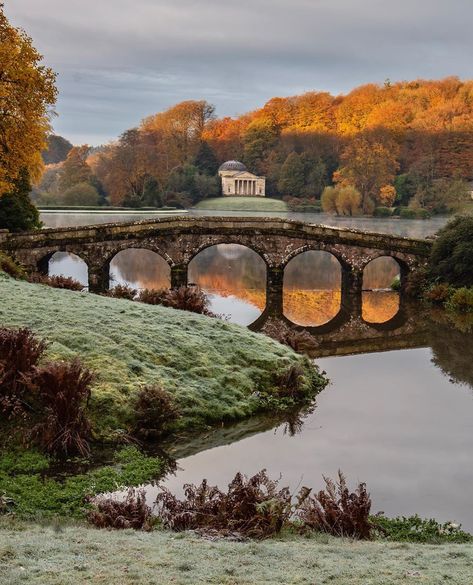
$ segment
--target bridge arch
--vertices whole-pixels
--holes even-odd
[[[197,285],[208,294],[213,312],[226,315],[233,321],[243,325],[249,325],[258,319],[265,310],[267,303],[267,278],[268,268],[266,263],[262,257],[250,247],[242,244],[229,243],[219,243],[205,247],[195,254],[188,265],[188,281]]]
[[[82,255],[72,250],[64,249],[61,249],[49,252],[40,259],[37,266],[39,272],[44,275],[69,277],[78,281],[86,287],[88,286],[88,280],[89,266],[86,258]],[[53,265],[57,262],[57,266]]]
[[[342,310],[341,297],[344,267],[337,256],[325,248],[313,248],[304,250],[292,256],[285,266],[283,280],[283,314],[291,323],[302,326],[316,328],[330,323],[337,318]]]
[[[140,246],[133,246],[122,249],[113,256],[109,262],[109,287],[112,288],[118,284],[124,284],[132,287],[136,289],[148,288],[157,289],[169,288],[171,284],[171,267],[170,262],[157,252],[149,248],[144,248]]]

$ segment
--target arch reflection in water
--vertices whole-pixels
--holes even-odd
[[[284,274],[284,300],[283,305],[284,315],[293,323],[304,326],[317,326],[329,322],[339,313],[341,304],[341,266],[338,260],[330,253],[323,251],[306,251],[293,258],[286,266]]]
[[[134,249],[127,249],[120,252],[114,257],[110,264],[110,287],[114,287],[118,284],[123,285],[127,285],[137,289],[143,289],[147,288],[156,290],[170,287],[170,266],[159,254],[147,249],[136,248]]]
[[[400,282],[400,267],[397,261],[391,257],[385,256],[374,259],[365,267],[363,275],[363,289],[362,316],[365,321],[369,323],[384,323],[390,320],[399,312],[400,304],[400,295],[398,291],[394,290],[395,284]]]
[[[195,256],[189,265],[188,281],[197,284],[210,296],[210,307],[213,312],[227,316],[230,321],[243,325],[248,325],[252,323],[261,315],[266,305],[266,265],[262,258],[254,251],[244,246],[237,244],[218,244],[205,249]]]
[[[50,257],[48,265],[48,276],[61,276],[70,277],[79,282],[84,286],[84,288],[88,287],[88,268],[86,263],[78,256],[76,254],[64,252],[56,252]]]

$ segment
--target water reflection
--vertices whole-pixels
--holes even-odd
[[[251,475],[265,467],[274,478],[282,474],[283,484],[295,489],[300,483],[322,488],[322,474],[334,476],[340,467],[352,482],[366,481],[372,495],[375,511],[382,510],[392,516],[418,514],[425,517],[435,517],[442,521],[457,520],[468,530],[473,530],[473,514],[469,495],[473,487],[473,468],[470,461],[473,447],[472,399],[473,373],[471,362],[472,336],[446,328],[440,333],[433,322],[428,328],[425,348],[318,359],[318,363],[328,374],[332,384],[316,398],[316,409],[293,427],[294,433],[288,433],[287,421],[263,417],[176,442],[170,452],[178,458],[179,472],[167,480],[167,486],[180,495],[183,482],[195,483],[206,477],[210,483],[225,486],[238,470]]]
[[[137,289],[151,288],[152,289],[161,289],[170,287],[170,266],[161,256],[150,250],[142,249],[127,249],[118,253],[113,259],[110,265],[110,286],[112,287],[118,284],[125,284]]]
[[[244,246],[233,244],[219,244],[205,249],[201,252],[190,262],[188,278],[189,282],[197,284],[210,296],[211,309],[214,313],[227,315],[231,321],[244,325],[248,325],[255,321],[262,313],[266,305],[266,265],[260,256],[255,252]]]
[[[49,261],[48,272],[49,276],[61,276],[70,277],[80,282],[85,288],[88,287],[88,268],[86,263],[81,258],[74,254],[65,252],[55,252]]]
[[[304,326],[318,326],[330,321],[340,312],[341,296],[341,266],[337,259],[330,253],[323,251],[308,251],[298,255],[287,264],[284,274],[284,315],[293,323]]]
[[[371,323],[384,323],[392,319],[398,313],[400,306],[400,294],[392,290],[393,284],[400,282],[400,268],[398,262],[394,259],[390,257],[379,257],[368,263],[363,272],[363,285],[362,316],[365,321]]]

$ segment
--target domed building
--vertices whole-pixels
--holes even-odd
[[[218,172],[222,182],[222,192],[223,196],[246,196],[265,197],[265,177],[258,176],[248,171],[247,167],[243,163],[234,160],[230,160],[221,165]]]

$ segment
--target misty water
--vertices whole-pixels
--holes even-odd
[[[399,295],[390,288],[399,271],[396,261],[382,257],[368,265],[364,274],[363,321],[358,337],[346,339],[335,330],[332,338],[323,336],[313,358],[330,379],[330,384],[317,398],[310,412],[286,420],[265,416],[179,438],[165,448],[178,462],[178,472],[165,482],[174,491],[182,494],[182,484],[200,482],[205,476],[210,483],[225,486],[238,471],[253,474],[263,468],[294,490],[302,484],[319,489],[323,484],[322,475],[334,476],[340,468],[353,484],[365,480],[372,495],[374,512],[381,510],[392,516],[418,513],[422,516],[461,522],[466,529],[473,530],[473,511],[469,498],[473,488],[473,333],[467,322],[449,322],[445,315],[427,313],[419,307],[410,307],[407,318],[395,324],[399,311]],[[239,245],[220,245],[205,249],[193,259],[189,268],[189,280],[201,286],[210,296],[212,310],[239,324],[248,325],[257,319],[265,307],[265,264],[256,253]],[[307,252],[295,258],[286,267],[284,285],[284,315],[290,321],[305,327],[329,323],[340,309],[340,268],[336,259],[325,252]],[[111,284],[126,283],[137,289],[169,287],[170,271],[165,261],[151,251],[137,249],[120,252],[111,263]],[[292,219],[416,237],[428,237],[445,224],[444,217],[426,221],[334,218],[320,214],[285,214]],[[50,273],[72,276],[87,285],[87,267],[79,258],[59,252],[50,261]],[[46,225],[54,226],[123,221],[146,218],[83,214],[79,216],[47,214],[42,217]],[[156,488],[149,487],[149,498],[153,497]]]

